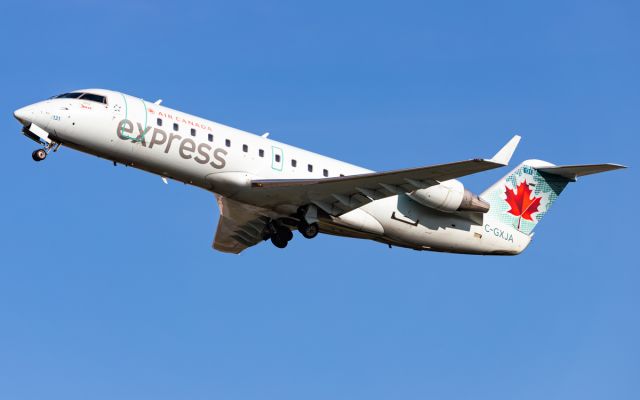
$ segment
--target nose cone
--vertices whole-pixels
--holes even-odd
[[[18,121],[24,125],[28,125],[31,121],[33,116],[33,107],[31,106],[27,106],[22,108],[21,108],[14,111],[14,116]]]

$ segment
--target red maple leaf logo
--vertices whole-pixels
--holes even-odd
[[[505,186],[507,199],[506,200],[510,207],[509,213],[519,218],[518,221],[518,229],[520,229],[520,223],[523,218],[526,220],[533,221],[532,214],[539,211],[538,207],[539,207],[542,197],[532,197],[532,192],[526,180],[525,180],[516,187],[515,192]]]

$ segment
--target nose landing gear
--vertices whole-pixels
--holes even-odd
[[[50,151],[56,152],[60,146],[60,143],[54,142],[52,142],[46,145],[42,149],[38,149],[32,152],[32,159],[37,162],[39,162],[45,160],[47,156]]]
[[[32,152],[32,156],[33,160],[39,162],[39,161],[43,161],[46,157],[47,156],[47,152],[43,149],[38,149]]]
[[[25,136],[43,147],[32,152],[32,156],[33,160],[39,162],[45,159],[50,151],[56,152],[60,146],[60,143],[54,140],[49,134],[49,133],[34,123],[29,123],[31,124],[23,126],[22,132]]]

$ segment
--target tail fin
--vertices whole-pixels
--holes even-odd
[[[530,234],[536,225],[544,216],[566,186],[581,176],[608,171],[626,167],[615,164],[601,164],[587,165],[557,166],[541,160],[527,160],[481,194],[482,198],[489,202],[491,207],[488,215],[508,226],[512,226],[525,234]]]

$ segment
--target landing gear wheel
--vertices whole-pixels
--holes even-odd
[[[288,243],[289,242],[279,235],[275,235],[271,237],[271,240],[272,244],[278,248],[284,249],[283,248],[287,247]]]
[[[310,239],[314,238],[318,235],[319,231],[319,229],[318,224],[314,222],[314,223],[309,224],[303,221],[297,226],[299,231],[305,238]]]
[[[290,229],[284,228],[282,228],[278,230],[277,236],[279,236],[283,238],[287,242],[293,239],[293,234]]]
[[[38,161],[36,162],[42,161],[46,158],[47,154],[47,152],[43,149],[37,149],[32,153],[32,157],[34,161]]]
[[[271,232],[270,237],[271,241],[276,247],[281,248],[285,248],[290,240],[294,237],[290,229],[278,224],[274,224],[271,228]]]

